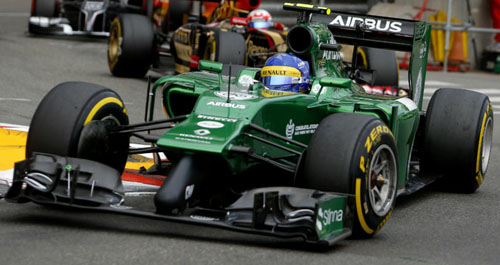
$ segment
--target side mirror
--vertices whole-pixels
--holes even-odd
[[[212,72],[213,73],[217,73],[219,78],[219,85],[222,85],[223,81],[222,76],[223,64],[219,62],[215,62],[206,60],[200,60],[199,63],[199,70],[204,71]]]
[[[223,64],[219,62],[215,62],[206,60],[200,60],[199,65],[199,70],[206,71],[219,74],[221,73],[223,68]]]
[[[322,77],[319,82],[321,86],[330,86],[347,88],[351,88],[352,80],[347,78],[342,78],[326,77]]]

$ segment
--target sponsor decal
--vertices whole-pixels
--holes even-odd
[[[286,133],[285,133],[287,138],[291,139],[293,138],[293,134],[295,129],[295,124],[294,124],[292,119],[291,118],[289,122],[286,126]]]
[[[284,76],[297,77],[301,77],[301,72],[297,69],[293,67],[283,66],[266,66],[264,67],[263,67],[261,72],[261,76]]]
[[[424,58],[427,50],[427,48],[424,42],[423,44],[422,42],[419,53],[419,58],[422,59]]]
[[[397,33],[402,31],[402,23],[397,21],[384,20],[378,19],[358,17],[338,15],[328,24],[332,25],[336,25],[345,27],[356,28],[356,24],[363,23],[368,29],[372,30],[385,31]]]
[[[193,195],[195,185],[193,183],[192,185],[186,186],[185,191],[185,200],[187,200],[192,197],[192,193]]]
[[[183,137],[199,139],[206,140],[213,140],[214,138],[212,137],[200,135],[196,135],[186,134],[181,133],[180,135],[179,133],[179,136]]]
[[[368,154],[369,152],[370,154],[371,147],[374,145],[378,144],[381,140],[381,136],[383,133],[392,135],[393,136],[391,131],[387,126],[383,125],[378,125],[377,127],[373,128],[366,140],[365,145]]]
[[[254,84],[255,81],[251,76],[247,75],[243,75],[238,79],[238,83],[242,86],[247,87],[249,87]]]
[[[228,103],[226,102],[210,101],[207,104],[207,106],[223,107],[227,108],[240,109],[246,109],[246,105],[242,104]]]
[[[202,116],[201,114],[196,117],[199,119],[203,119],[217,121],[229,122],[234,123],[238,121],[237,119],[227,118],[223,117],[219,117],[203,115]]]
[[[297,94],[293,92],[278,91],[269,89],[265,89],[260,93],[265,97],[273,97],[282,96],[294,94]]]
[[[220,219],[213,217],[204,216],[198,215],[190,215],[190,218],[197,220],[204,221],[219,221]]]
[[[179,140],[183,141],[192,142],[206,144],[211,144],[211,142],[202,140],[187,138],[179,137],[175,137],[175,140]]]
[[[312,87],[311,92],[315,94],[319,93],[319,90],[320,92],[322,86],[318,83],[319,84],[316,84]],[[326,89],[324,89],[321,91],[321,95],[322,94],[326,93]]]
[[[324,50],[323,52],[322,59],[329,60],[338,60],[342,58],[341,53],[337,51]],[[332,34],[330,38],[327,42],[327,44],[335,44],[337,43],[334,39]],[[321,44],[319,38],[318,41],[318,45],[320,45]]]
[[[241,25],[245,26],[248,25],[248,19],[243,17],[239,17],[233,16],[232,18],[231,16],[230,22],[231,24],[236,25]]]
[[[194,131],[195,134],[200,136],[207,135],[211,133],[209,130],[205,129],[199,129]]]
[[[422,88],[422,68],[420,68],[417,78],[416,85],[415,84],[414,101],[418,104],[420,101],[420,96]]]
[[[229,98],[232,100],[248,100],[257,98],[257,96],[244,93],[236,92],[230,92],[230,94]],[[219,97],[227,99],[227,95],[228,96],[226,91],[218,91],[213,93]],[[253,83],[253,78],[252,81]]]
[[[197,123],[197,125],[204,128],[208,128],[215,129],[224,127],[224,124],[221,123],[216,121],[201,121]]]
[[[87,1],[86,3],[85,1],[84,9],[85,11],[89,11],[93,12],[98,11],[103,9],[104,2],[102,1]]]
[[[292,119],[290,119],[286,126],[285,130],[285,134],[288,139],[292,139],[294,135],[295,136],[310,134],[314,133],[318,126],[318,124],[317,124],[295,125]]]
[[[345,196],[336,198],[318,203],[317,211],[316,224],[316,229],[321,239],[327,239],[331,238],[336,235],[341,233],[343,229],[343,224],[345,208]]]

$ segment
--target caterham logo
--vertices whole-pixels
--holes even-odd
[[[295,128],[295,124],[294,124],[292,119],[291,118],[289,122],[286,126],[286,137],[290,139],[294,138],[293,137],[293,135]]]
[[[401,22],[385,20],[380,20],[369,18],[355,17],[349,16],[345,17],[338,15],[328,24],[335,25],[353,28],[356,28],[357,23],[363,23],[368,29],[373,30],[383,31],[396,32],[402,32],[402,24]]]

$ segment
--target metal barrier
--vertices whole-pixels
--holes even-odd
[[[448,65],[448,55],[450,40],[450,35],[452,31],[474,32],[483,33],[500,33],[500,29],[474,27],[474,21],[472,17],[470,5],[469,0],[465,0],[467,5],[468,12],[469,18],[469,23],[465,23],[459,24],[451,23],[452,13],[452,4],[453,0],[448,0],[447,15],[447,19],[446,23],[434,22],[429,22],[433,25],[438,25],[443,27],[433,27],[433,29],[438,29],[445,30],[445,41],[444,54],[443,71],[447,73]],[[473,47],[475,55],[475,59],[478,59],[474,38],[472,38]]]

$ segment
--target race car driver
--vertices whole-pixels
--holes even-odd
[[[287,92],[304,93],[308,93],[310,89],[310,73],[308,61],[304,61],[294,55],[285,53],[278,53],[267,59],[265,64],[261,71],[262,82],[265,87],[271,90]]]

